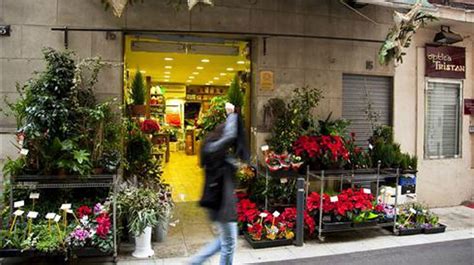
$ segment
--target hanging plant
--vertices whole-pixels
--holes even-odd
[[[385,39],[384,43],[380,49],[378,54],[379,64],[386,65],[391,61],[395,59],[397,63],[403,63],[403,56],[405,55],[404,48],[409,48],[413,36],[420,27],[426,25],[428,21],[433,21],[438,19],[436,17],[421,10],[422,6],[419,0],[409,12],[405,14],[395,11],[394,19],[395,23],[391,28]]]
[[[113,14],[117,17],[121,17],[121,16],[127,5],[131,6],[137,2],[142,2],[143,4],[144,0],[101,0],[101,1],[104,6],[105,10],[112,8],[113,12]],[[174,5],[177,10],[184,4],[187,2],[188,9],[190,10],[196,5],[199,3],[210,5],[212,6],[213,4],[212,0],[167,0],[167,4],[170,5]]]

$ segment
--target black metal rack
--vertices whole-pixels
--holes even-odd
[[[49,176],[45,175],[27,175],[15,176],[11,178],[10,199],[10,211],[13,211],[13,189],[66,189],[89,188],[107,188],[112,189],[112,217],[113,221],[112,225],[113,239],[113,259],[115,263],[117,259],[118,248],[117,243],[117,226],[116,203],[116,196],[118,176],[114,174],[112,175],[100,175],[78,176],[69,176],[71,175],[63,176],[53,175]],[[0,250],[0,257],[11,257],[10,253],[5,252],[5,253]],[[36,254],[41,255],[41,252]]]
[[[332,180],[340,181],[340,189],[342,190],[343,183],[345,181],[350,183],[352,187],[357,183],[370,182],[376,182],[376,187],[375,198],[378,198],[380,190],[380,181],[382,181],[391,178],[396,178],[396,185],[398,185],[400,176],[400,169],[390,170],[381,170],[379,165],[379,167],[375,169],[345,170],[335,170],[307,171],[307,192],[309,187],[309,179],[313,178],[321,182],[320,192],[321,196],[324,194],[325,185],[325,181]],[[397,215],[396,211],[398,204],[398,189],[396,186],[395,191],[395,200],[394,205],[395,213],[393,222],[379,223],[373,226],[361,227],[355,227],[327,230],[322,228],[322,217],[323,211],[319,210],[319,218],[316,230],[318,234],[318,239],[322,241],[326,240],[322,234],[339,232],[352,231],[385,227],[393,227],[393,231],[396,231],[396,221]],[[320,209],[323,209],[323,200],[320,200]],[[305,193],[308,197],[308,192]]]

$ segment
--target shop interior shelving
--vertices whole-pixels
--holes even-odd
[[[332,170],[310,171],[307,172],[307,187],[309,187],[309,180],[314,179],[320,182],[320,194],[324,194],[327,181],[339,181],[341,191],[344,183],[349,183],[353,187],[358,184],[365,183],[375,183],[376,185],[375,198],[377,199],[380,194],[380,183],[389,179],[395,179],[396,186],[398,185],[400,176],[400,169],[390,170],[381,170],[379,165],[379,167],[375,169],[345,170]],[[393,231],[396,231],[396,220],[397,216],[395,213],[393,222],[379,223],[375,226],[359,227],[353,227],[327,230],[322,228],[323,216],[322,211],[319,211],[318,223],[316,227],[316,231],[318,234],[318,238],[321,242],[325,240],[325,234],[347,231],[351,231],[384,227],[393,227]],[[395,188],[395,198],[393,207],[397,210],[398,202],[398,188]],[[320,202],[320,210],[323,206],[323,199]]]
[[[109,175],[72,176],[70,175],[65,176],[51,175],[53,176],[41,175],[24,175],[12,177],[10,180],[10,185],[11,185],[9,197],[10,201],[10,211],[13,212],[13,191],[17,189],[35,190],[46,189],[76,189],[99,188],[107,188],[112,192],[111,196],[112,200],[112,218],[113,248],[113,261],[116,262],[118,250],[117,241],[117,212],[116,199],[115,195],[117,190],[118,175],[114,174]],[[4,256],[5,257],[10,255],[9,251],[3,252],[0,249],[0,257]]]

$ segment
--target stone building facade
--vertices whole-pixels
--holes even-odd
[[[126,9],[121,19],[114,17],[111,11],[105,11],[100,0],[0,0],[0,25],[11,25],[10,37],[0,37],[0,95],[15,98],[15,83],[24,81],[31,77],[33,72],[43,68],[41,47],[64,48],[64,34],[60,31],[51,31],[53,27],[100,29],[169,30],[183,31],[185,35],[198,31],[215,32],[214,36],[249,40],[252,45],[251,146],[255,154],[269,134],[258,129],[263,120],[263,106],[269,98],[277,96],[286,97],[294,88],[307,85],[320,88],[324,91],[324,97],[315,114],[325,118],[332,111],[332,118],[342,117],[343,74],[393,77],[393,124],[396,141],[400,143],[403,151],[419,155],[418,199],[434,206],[456,205],[474,196],[474,134],[469,134],[469,126],[474,123],[474,117],[461,115],[461,154],[459,158],[447,159],[423,159],[424,115],[425,104],[424,45],[432,41],[440,26],[446,24],[464,36],[472,36],[474,32],[474,14],[464,9],[441,7],[435,12],[441,20],[418,32],[406,56],[403,64],[398,66],[381,66],[377,61],[377,53],[382,43],[356,40],[383,40],[393,22],[392,16],[394,9],[386,6],[369,5],[357,10],[364,16],[335,0],[214,0],[214,7],[198,6],[189,12],[185,6],[178,9],[164,1],[146,0]],[[68,35],[68,46],[80,57],[100,56],[108,62],[123,63],[123,31],[113,31],[114,37],[100,31],[71,31]],[[97,92],[103,97],[122,97],[123,68],[119,67],[106,70],[101,74]],[[463,81],[462,98],[474,98],[474,81],[473,61],[474,41],[472,37],[455,45],[466,47],[466,77]],[[13,120],[1,118],[0,158],[17,155],[11,145]],[[260,89],[259,71],[273,71],[275,87],[273,91],[264,91]]]

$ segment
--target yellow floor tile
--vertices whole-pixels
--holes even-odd
[[[188,156],[183,152],[171,152],[169,162],[164,164],[162,177],[165,182],[170,184],[173,190],[173,199],[177,202],[197,201],[201,198],[204,181],[204,174],[202,169],[199,165],[199,160],[197,155]]]

